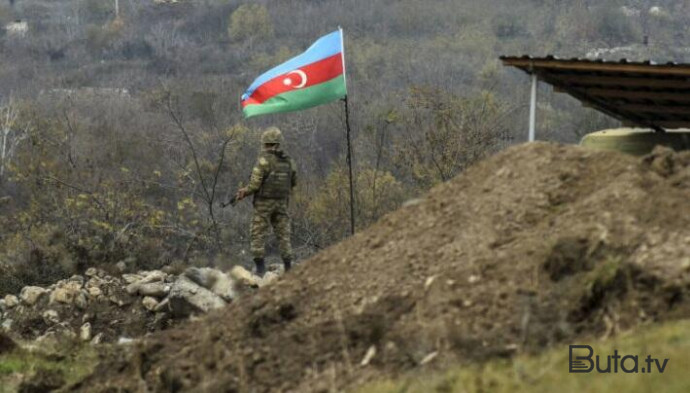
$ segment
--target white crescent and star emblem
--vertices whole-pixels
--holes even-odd
[[[305,72],[301,70],[296,70],[288,73],[286,78],[282,81],[285,86],[291,86],[295,89],[303,88],[307,83],[307,76]],[[296,84],[293,87],[293,81],[290,77],[291,74],[295,74],[299,75],[301,79],[300,83]]]

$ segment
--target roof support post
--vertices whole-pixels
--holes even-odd
[[[531,72],[531,91],[530,108],[529,129],[529,133],[528,142],[535,142],[536,115],[537,95],[538,76],[535,72]]]

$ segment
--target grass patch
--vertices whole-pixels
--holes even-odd
[[[0,393],[12,393],[16,392],[19,385],[24,379],[31,376],[40,370],[56,371],[62,374],[67,384],[73,383],[83,378],[92,371],[97,359],[97,353],[92,347],[86,345],[76,348],[72,348],[69,354],[65,356],[46,355],[39,352],[33,352],[18,350],[8,354],[0,355]]]
[[[602,359],[601,365],[605,368],[607,355],[613,355],[614,349],[621,355],[639,355],[639,368],[646,366],[644,359],[648,355],[661,360],[669,358],[665,371],[660,374],[653,364],[653,373],[625,374],[619,368],[618,373],[601,374],[594,371],[588,374],[569,374],[569,355],[568,344],[564,344],[538,355],[520,355],[511,360],[495,360],[482,365],[457,366],[444,373],[433,374],[418,372],[405,378],[376,382],[357,389],[355,393],[478,393],[482,392],[503,393],[528,392],[535,393],[578,393],[587,392],[610,393],[690,393],[690,348],[690,321],[678,321],[642,328],[636,331],[603,341],[582,339],[570,344],[587,344],[593,347],[595,356],[599,354]],[[633,361],[628,360],[625,365],[630,369]]]

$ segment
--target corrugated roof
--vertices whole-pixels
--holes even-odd
[[[624,59],[617,61],[611,61],[574,58],[564,60],[554,56],[539,57],[521,56],[517,57],[503,56],[499,57],[505,65],[516,67],[529,74],[536,73],[539,79],[554,86],[556,90],[567,93],[589,106],[620,120],[626,125],[652,128],[659,131],[666,129],[690,127],[690,64],[669,62],[665,63],[656,63],[652,61],[635,62]]]

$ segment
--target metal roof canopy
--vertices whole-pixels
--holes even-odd
[[[505,66],[513,66],[533,76],[532,101],[536,101],[536,78],[553,86],[558,91],[567,93],[580,101],[586,106],[594,108],[623,122],[624,126],[634,126],[650,128],[662,133],[665,129],[682,128],[690,128],[690,64],[679,64],[675,63],[657,64],[650,61],[642,62],[630,62],[624,59],[619,62],[609,62],[601,60],[573,59],[561,59],[551,56],[541,58],[500,56],[501,60]],[[532,119],[530,135],[532,141],[534,124]]]

